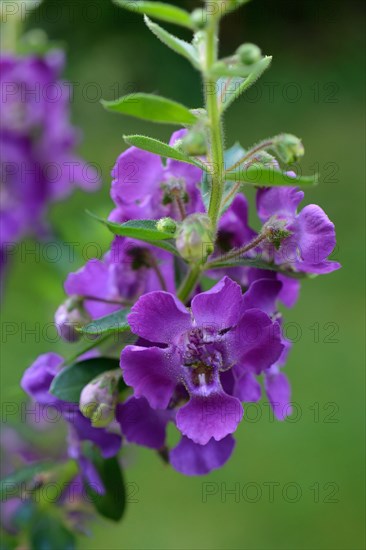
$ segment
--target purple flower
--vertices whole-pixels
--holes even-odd
[[[164,451],[166,439],[166,429],[169,421],[175,422],[175,410],[153,410],[146,399],[131,397],[125,403],[118,405],[116,417],[120,424],[122,431],[128,442],[154,449]],[[169,461],[173,468],[183,474],[191,476],[204,475],[215,469],[222,467],[229,459],[234,449],[235,443],[233,436],[229,435],[219,441],[212,439],[205,445],[200,445],[182,435],[180,442],[169,452]]]
[[[164,167],[160,156],[132,147],[120,155],[112,172],[113,182],[112,180],[111,196],[116,205],[116,209],[112,211],[110,219],[118,222],[122,222],[132,219],[156,219],[167,216],[181,220],[178,201],[183,202],[187,214],[205,212],[199,188],[202,177],[202,170],[192,165],[169,159]],[[186,129],[173,133],[170,143],[171,147],[186,134]],[[172,197],[177,196],[177,201]]]
[[[224,254],[234,248],[239,248],[251,242],[258,234],[249,226],[248,219],[248,205],[247,200],[244,195],[238,194],[228,209],[221,218],[219,222],[216,257],[220,254]],[[233,267],[221,270],[220,271],[222,275],[226,274],[244,287],[249,287],[251,283],[258,279],[264,278],[273,279],[280,281],[282,285],[278,298],[287,307],[293,307],[297,301],[300,289],[300,281],[269,270],[261,270],[249,267]],[[245,255],[249,259],[262,259],[263,254],[259,246]],[[218,274],[217,270],[211,274],[214,276]]]
[[[292,234],[283,240],[278,251],[270,251],[267,247],[266,252],[272,255],[276,264],[290,265],[296,270],[310,273],[323,274],[331,272],[340,268],[340,263],[332,262],[327,259],[334,249],[336,244],[336,238],[334,225],[320,207],[312,204],[307,206],[298,214],[297,209],[304,197],[304,193],[295,187],[280,187],[276,188],[265,188],[257,191],[257,208],[259,217],[263,223],[280,222],[283,229]]]
[[[70,296],[91,297],[96,300],[86,299],[84,303],[85,308],[92,318],[98,318],[118,310],[126,302],[132,301],[144,293],[164,288],[174,293],[175,288],[174,277],[174,265],[172,256],[164,251],[131,239],[116,237],[113,242],[111,249],[102,260],[94,259],[89,261],[80,269],[76,272],[68,275],[65,284],[66,293]]]
[[[171,294],[164,292],[152,292],[141,297],[132,309],[128,319],[132,332],[149,341],[166,347],[150,347],[128,346],[122,351],[121,365],[126,383],[134,388],[136,397],[145,397],[152,408],[163,409],[168,407],[177,387],[183,385],[190,399],[177,411],[176,424],[181,433],[196,443],[204,445],[212,439],[219,441],[235,431],[244,414],[239,399],[227,394],[222,387],[221,374],[235,367],[241,373],[251,372],[259,374],[277,361],[283,349],[278,323],[272,321],[268,315],[259,309],[247,309],[244,304],[240,286],[225,276],[213,289],[193,297],[190,312]]]

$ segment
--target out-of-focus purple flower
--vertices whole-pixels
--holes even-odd
[[[329,273],[340,268],[340,264],[327,259],[334,249],[336,244],[336,238],[334,225],[319,206],[312,204],[305,207],[299,214],[297,209],[305,194],[296,187],[276,187],[274,188],[264,188],[257,191],[257,208],[259,217],[263,223],[268,225],[280,223],[282,229],[291,233],[281,244],[279,250],[270,250],[264,245],[264,250],[272,257],[276,264],[289,266],[298,271],[319,274]]]
[[[44,230],[44,215],[50,202],[64,198],[77,186],[89,191],[95,190],[99,185],[99,177],[94,168],[75,155],[74,150],[78,140],[78,132],[70,123],[69,111],[70,95],[70,87],[59,78],[64,65],[64,56],[60,50],[53,50],[42,56],[31,55],[25,56],[17,56],[7,53],[0,56],[0,84],[1,88],[0,113],[1,181],[1,239],[0,244],[3,256],[7,255],[7,248],[26,234],[40,235]]]
[[[128,442],[165,452],[166,430],[168,422],[175,422],[176,413],[174,409],[158,410],[151,408],[147,400],[143,398],[130,397],[125,403],[118,405],[116,417],[121,426],[122,431]],[[204,475],[224,465],[230,457],[234,449],[235,443],[233,436],[229,435],[219,441],[212,439],[205,445],[195,443],[183,435],[180,441],[174,448],[169,451],[169,461],[173,468],[182,474],[191,476]]]
[[[132,219],[156,219],[168,216],[179,220],[181,217],[178,203],[182,202],[188,215],[199,212],[204,212],[204,208],[199,187],[202,177],[202,171],[195,166],[170,159],[167,160],[165,167],[160,156],[132,147],[120,155],[112,172],[113,182],[112,180],[111,196],[116,205],[110,216],[113,221],[122,222]],[[180,130],[172,135],[170,142],[171,147],[186,135],[187,130]]]
[[[141,297],[132,309],[128,319],[133,332],[146,340],[166,347],[127,346],[121,353],[121,365],[126,383],[134,388],[136,397],[145,397],[153,409],[167,409],[177,387],[183,384],[190,400],[177,411],[176,424],[181,433],[197,444],[205,445],[212,439],[219,441],[235,431],[243,415],[240,399],[227,394],[222,387],[221,375],[234,367],[243,375],[248,371],[259,374],[276,362],[283,351],[279,325],[258,308],[245,309],[240,286],[225,276],[213,289],[193,297],[190,313],[172,294],[164,292],[152,292]]]
[[[116,237],[113,242],[111,249],[102,260],[95,259],[89,261],[77,272],[69,274],[65,283],[65,289],[68,296],[76,295],[80,297],[87,297],[84,302],[85,310],[94,318],[98,318],[118,310],[126,302],[130,302],[146,292],[162,289],[174,292],[175,288],[174,277],[174,264],[172,256],[164,251],[131,239]]]

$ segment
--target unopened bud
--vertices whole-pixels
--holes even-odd
[[[67,342],[75,342],[79,340],[81,336],[77,329],[91,322],[91,319],[85,310],[82,304],[82,300],[77,296],[73,296],[60,305],[55,314],[55,324],[60,337]]]
[[[192,214],[183,221],[179,229],[176,244],[179,251],[182,257],[189,262],[199,262],[204,263],[209,255],[214,251],[214,240],[211,222],[210,218],[206,215],[202,214]]]
[[[157,223],[156,228],[160,231],[173,234],[172,235],[172,237],[175,233],[177,228],[177,223],[173,219],[169,217],[164,217],[166,218],[161,218]]]
[[[304,156],[305,152],[304,147],[301,140],[295,136],[290,134],[282,134],[276,138],[274,145],[274,149],[281,161],[286,164],[290,164],[295,162]]]
[[[190,17],[195,29],[199,30],[204,29],[207,23],[207,14],[206,10],[201,8],[197,8],[191,13]]]
[[[79,407],[81,412],[85,417],[90,419],[93,427],[104,427],[110,424],[113,420],[115,416],[115,410],[118,399],[118,381],[120,377],[120,372],[110,371],[98,376],[87,385],[83,389],[80,396]]]
[[[260,61],[262,57],[262,53],[260,48],[256,45],[251,43],[245,43],[238,48],[236,52],[240,60],[243,65],[252,65]]]
[[[203,129],[199,128],[192,128],[186,135],[181,142],[180,148],[182,152],[190,156],[201,156],[206,155],[207,151],[207,142],[206,135]]]

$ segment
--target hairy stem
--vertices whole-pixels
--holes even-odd
[[[227,169],[225,173],[230,172],[241,166],[242,164],[248,160],[254,155],[259,152],[267,149],[272,147],[273,145],[273,140],[267,140],[260,143],[252,149],[247,152],[241,159]]]
[[[217,96],[217,78],[212,76],[212,68],[217,61],[218,57],[218,44],[219,16],[212,14],[208,16],[206,32],[205,65],[202,70],[203,74],[205,99],[208,121],[209,131],[210,161],[212,168],[211,172],[212,184],[208,214],[211,220],[213,232],[216,233],[224,187],[224,164],[223,131],[221,116],[218,105]],[[178,296],[182,302],[186,302],[199,281],[202,270],[202,265],[191,266],[189,273],[178,291]]]
[[[216,16],[211,15],[207,25],[206,38],[206,62],[204,78],[206,108],[209,122],[210,146],[210,150],[212,166],[212,185],[209,208],[208,212],[215,232],[216,230],[224,187],[223,169],[224,165],[223,136],[223,131],[221,117],[218,106],[217,97],[217,81],[216,77],[212,77],[210,73],[213,66],[217,60],[217,52],[218,30],[219,22]]]
[[[227,261],[241,256],[256,247],[267,238],[267,233],[261,233],[254,239],[249,243],[239,248],[235,249],[228,253],[206,264],[205,269],[209,269],[213,267],[217,264],[220,264]]]
[[[192,292],[196,286],[199,280],[201,274],[202,266],[196,266],[191,268],[177,293],[179,299],[184,303],[188,300]]]

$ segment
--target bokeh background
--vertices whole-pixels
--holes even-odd
[[[247,408],[247,418],[238,429],[236,454],[223,469],[205,478],[186,478],[167,468],[152,451],[136,448],[126,454],[131,501],[123,522],[117,525],[100,520],[94,525],[92,538],[80,538],[81,549],[136,549],[357,550],[365,547],[364,519],[365,507],[364,458],[365,398],[363,342],[364,338],[363,300],[364,296],[364,146],[364,9],[362,0],[303,0],[255,0],[225,20],[222,30],[222,53],[228,55],[246,40],[259,44],[265,54],[274,55],[273,65],[254,89],[229,109],[226,122],[227,146],[239,140],[244,147],[285,130],[302,137],[306,148],[303,172],[322,171],[322,185],[307,192],[306,203],[317,202],[337,225],[338,248],[332,258],[343,262],[342,271],[304,282],[298,307],[285,313],[287,336],[296,341],[286,369],[293,386],[294,415],[283,423],[272,421],[265,403]],[[68,59],[65,77],[74,83],[72,121],[83,129],[84,139],[79,149],[84,157],[102,167],[103,187],[95,196],[76,192],[69,201],[54,206],[50,215],[60,241],[77,242],[75,259],[70,263],[66,254],[52,262],[52,249],[33,254],[35,243],[30,239],[19,248],[8,277],[2,312],[2,325],[17,327],[16,334],[3,333],[1,392],[4,402],[23,399],[17,385],[24,369],[42,352],[52,351],[70,354],[70,347],[54,339],[53,331],[43,331],[63,297],[62,283],[67,272],[81,267],[87,257],[107,249],[110,238],[107,232],[84,213],[88,209],[105,216],[111,208],[109,193],[111,169],[118,154],[124,149],[122,134],[145,133],[167,140],[173,128],[153,125],[105,112],[98,101],[134,91],[154,92],[179,100],[191,107],[202,106],[200,78],[187,62],[162,46],[145,27],[141,17],[121,10],[107,0],[47,1],[27,20],[27,28],[43,27],[51,39],[66,44]],[[189,9],[201,4],[194,1],[174,2]],[[184,38],[185,30],[171,29]]]

